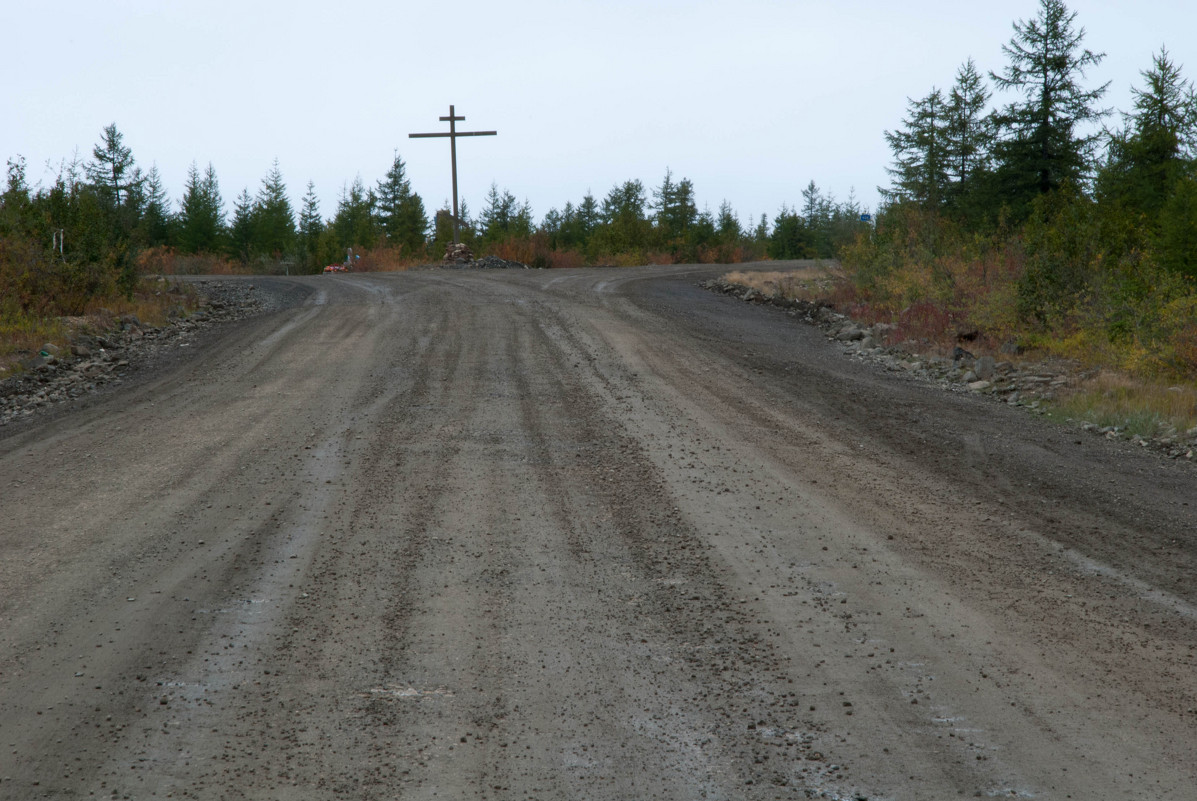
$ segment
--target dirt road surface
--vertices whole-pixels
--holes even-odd
[[[695,286],[721,269],[668,267],[624,270],[448,272],[252,280],[295,301],[289,309],[228,327],[186,359],[77,411],[0,433],[0,796],[5,799],[913,799],[1197,799],[1197,470],[1044,422],[1016,409],[938,390],[846,359],[812,327]]]

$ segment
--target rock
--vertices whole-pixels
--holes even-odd
[[[867,335],[859,341],[859,346],[861,350],[872,349],[877,346],[876,340],[871,335]]]
[[[83,344],[75,343],[70,348],[72,355],[82,358],[90,358],[92,354],[92,350]]]
[[[52,343],[44,343],[41,348],[41,352],[45,353],[51,356],[58,356],[61,352],[60,348]]]
[[[991,381],[983,380],[978,380],[967,384],[969,390],[975,392],[981,392],[989,389],[992,385]]]
[[[970,352],[961,347],[956,346],[953,352],[953,361],[970,364],[975,360],[975,356]]]
[[[1014,340],[1009,340],[1000,346],[1000,353],[1008,355],[1017,355],[1023,352],[1022,347]]]
[[[961,379],[963,383],[970,384],[978,380],[978,378],[975,372],[971,370],[968,370]]]
[[[529,265],[519,262],[509,260],[505,260],[494,256],[487,256],[473,262],[470,266],[485,269],[530,269]]]
[[[989,356],[982,356],[976,360],[974,369],[979,379],[989,379],[994,375],[996,364],[994,359]]]
[[[836,339],[840,341],[845,341],[849,342],[862,340],[866,334],[859,328],[854,326],[848,326],[843,329],[836,335]]]

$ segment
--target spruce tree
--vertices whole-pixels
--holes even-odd
[[[589,189],[578,206],[576,215],[578,232],[580,237],[580,244],[584,244],[590,237],[601,220],[601,213],[597,201]]]
[[[280,260],[293,249],[295,238],[295,221],[292,207],[286,193],[286,187],[276,157],[271,169],[264,178],[256,199],[254,210],[254,250],[258,253]]]
[[[202,179],[194,161],[190,166],[183,196],[180,204],[179,225],[179,246],[182,251],[190,253],[217,252],[220,248],[224,225],[224,215],[223,204],[215,171],[210,162]]]
[[[741,224],[730,203],[725,199],[720,204],[716,226],[719,240],[723,244],[738,244],[743,235],[743,230]]]
[[[298,226],[299,250],[304,264],[309,267],[318,263],[317,258],[319,251],[320,238],[324,228],[324,223],[319,211],[319,202],[314,189],[314,182],[309,181],[301,207]]]
[[[335,216],[331,224],[336,234],[337,241],[341,249],[374,247],[377,236],[377,230],[374,217],[374,193],[366,190],[359,174],[350,186],[343,188]]]
[[[406,253],[416,252],[424,246],[428,227],[428,221],[422,199],[411,188],[403,161],[396,152],[391,166],[383,180],[379,181],[376,193],[375,213],[379,224],[391,244],[401,246]]]
[[[172,221],[171,202],[162,184],[160,174],[155,163],[146,174],[144,189],[144,202],[139,227],[141,239],[146,246],[151,247],[171,244],[172,235]]]
[[[229,227],[229,249],[232,256],[244,262],[248,261],[253,247],[255,231],[254,208],[254,202],[246,187],[241,191],[234,203],[232,220]]]

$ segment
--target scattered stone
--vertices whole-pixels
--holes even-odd
[[[746,295],[757,303],[765,303],[787,309],[790,315],[821,328],[829,339],[849,345],[843,351],[851,357],[868,360],[890,370],[907,371],[913,380],[931,381],[950,391],[966,391],[1040,414],[1044,413],[1043,404],[1055,400],[1057,391],[1094,377],[1097,371],[1092,369],[1081,371],[1067,362],[1051,362],[1020,366],[1007,360],[997,361],[991,356],[978,357],[957,345],[950,359],[918,353],[920,342],[908,339],[899,346],[877,347],[895,327],[881,323],[864,328],[826,303],[785,297],[779,294],[765,295],[756,290],[749,294],[746,287],[719,278],[700,282],[702,288],[743,299]],[[1174,431],[1163,431],[1151,438],[1140,438],[1137,443],[1170,458],[1193,460],[1197,441],[1197,426],[1180,435]],[[1112,440],[1128,440],[1128,435],[1120,428],[1077,423],[1081,429]],[[1018,355],[1025,351],[1015,340],[1009,340],[1000,347],[1001,354]]]
[[[245,318],[263,311],[267,307],[258,297],[252,285],[215,280],[194,282],[194,286],[209,303],[209,311],[185,316],[180,305],[180,315],[161,329],[145,325],[132,314],[117,318],[109,312],[103,316],[113,321],[114,330],[100,334],[78,334],[66,349],[47,342],[39,352],[20,361],[20,369],[13,374],[0,373],[0,427],[93,392],[106,385],[114,384],[153,354],[184,343],[180,339],[214,323]]]

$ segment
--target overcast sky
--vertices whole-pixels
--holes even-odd
[[[899,126],[908,99],[951,84],[957,67],[971,55],[982,72],[1001,71],[1014,20],[1034,17],[1039,0],[980,3],[940,0],[806,2],[802,0],[536,2],[308,0],[167,3],[124,0],[73,2],[3,0],[6,60],[0,118],[0,158],[26,157],[30,183],[51,184],[60,161],[76,152],[88,159],[104,125],[115,122],[142,168],[156,164],[177,203],[191,162],[214,165],[227,207],[245,186],[254,194],[276,157],[296,207],[308,181],[314,181],[324,217],[331,217],[343,187],[358,175],[370,186],[384,175],[397,148],[426,207],[439,208],[451,195],[448,141],[407,139],[407,133],[448,130],[438,119],[455,103],[462,130],[497,130],[499,136],[459,140],[459,189],[476,214],[492,181],[531,203],[536,217],[592,191],[599,200],[614,184],[633,178],[656,187],[667,168],[693,181],[700,207],[728,200],[745,221],[796,203],[810,179],[843,200],[852,188],[863,204],[874,208],[890,157],[882,133]],[[1090,49],[1108,54],[1089,84],[1112,81],[1106,104],[1124,110],[1153,54],[1165,44],[1188,77],[1197,76],[1197,6],[1193,0],[1071,1]]]

